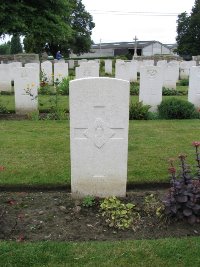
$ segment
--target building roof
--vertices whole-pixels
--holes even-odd
[[[101,46],[101,49],[109,49],[114,48],[112,49],[123,48],[134,49],[135,43],[135,41],[131,41],[133,42],[120,42],[106,43],[102,43],[94,44],[90,47],[93,49],[100,48]],[[158,43],[162,44],[158,41],[153,40],[151,41],[137,41],[137,48],[143,48],[152,44],[153,43]],[[170,49],[170,45],[167,45],[161,44],[169,49]]]

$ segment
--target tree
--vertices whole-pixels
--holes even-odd
[[[10,45],[11,47],[10,42],[9,40],[8,42],[0,45],[0,55],[6,55],[10,54]]]
[[[9,34],[19,34],[25,36],[24,43],[25,51],[32,52],[41,52],[44,48],[47,52],[51,52],[54,56],[57,50],[63,50],[67,53],[69,48],[80,53],[86,51],[90,48],[91,38],[91,31],[94,26],[91,15],[86,11],[84,5],[82,4],[82,0],[36,0],[38,1],[30,0],[11,0],[9,1],[5,1],[0,6],[0,35]],[[79,41],[82,45],[78,47]]]
[[[200,0],[196,0],[192,9],[192,11],[190,15],[189,16],[186,12],[182,13],[178,16],[177,24],[177,36],[176,38],[178,47],[177,48],[177,52],[181,55],[200,55],[200,4]]]
[[[11,45],[10,52],[11,54],[15,54],[22,53],[22,46],[20,40],[20,36],[18,34],[14,34],[12,38],[11,39]]]

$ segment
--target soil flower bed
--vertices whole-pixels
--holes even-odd
[[[200,224],[189,225],[186,221],[168,221],[162,218],[158,218],[156,213],[150,214],[144,211],[144,201],[149,195],[154,194],[158,199],[162,198],[165,192],[163,190],[151,191],[145,191],[140,190],[132,192],[128,192],[127,197],[122,200],[126,203],[134,203],[136,211],[140,213],[140,218],[137,227],[123,230],[120,230],[109,226],[100,212],[100,206],[98,201],[90,207],[84,207],[82,200],[74,200],[69,193],[63,192],[0,192],[0,240],[12,240],[20,242],[31,241],[43,241],[47,240],[62,241],[77,241],[100,240],[114,240],[137,239],[153,239],[167,237],[175,237],[200,236]]]

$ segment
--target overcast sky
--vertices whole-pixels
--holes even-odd
[[[82,0],[82,2],[85,6],[86,10],[93,16],[93,20],[95,23],[95,27],[92,32],[92,40],[96,43],[102,42],[132,41],[135,36],[136,35],[139,40],[156,40],[165,43],[175,43],[177,21],[177,15],[185,11],[190,13],[195,0],[134,0]]]

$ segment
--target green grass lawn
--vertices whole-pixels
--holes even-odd
[[[39,95],[38,99],[39,101],[39,108],[40,112],[50,110],[51,107],[55,100],[55,96],[51,95]],[[8,109],[8,111],[13,112],[15,112],[15,106],[14,95],[1,95],[0,98],[1,102],[0,103]],[[69,97],[67,96],[58,95],[58,104],[59,108],[67,110],[69,110]],[[163,100],[164,99],[172,97],[175,97],[179,99],[187,100],[187,96],[163,96]],[[139,101],[139,97],[137,96],[130,96],[130,100],[133,102],[135,102]]]
[[[69,121],[29,121],[0,121],[0,165],[6,168],[0,172],[0,184],[13,184],[36,185],[42,184],[46,185],[51,184],[59,184],[61,185],[70,184],[70,161],[69,138]],[[168,166],[167,162],[168,158],[175,157],[180,153],[187,153],[190,163],[194,157],[194,150],[191,145],[192,141],[200,140],[200,125],[199,120],[151,120],[147,121],[130,121],[129,130],[128,176],[128,182],[136,183],[169,181],[167,172]]]
[[[172,238],[156,240],[143,240],[129,241],[107,242],[86,242],[78,243],[70,242],[66,243],[62,242],[51,242],[21,243],[5,242],[0,242],[0,265],[3,267],[41,267],[45,266],[52,267],[62,267],[66,266],[73,267],[77,266],[94,267],[99,267],[103,266],[108,267],[161,267],[200,267],[200,261],[199,252],[200,250],[200,238],[188,238],[178,239]]]

